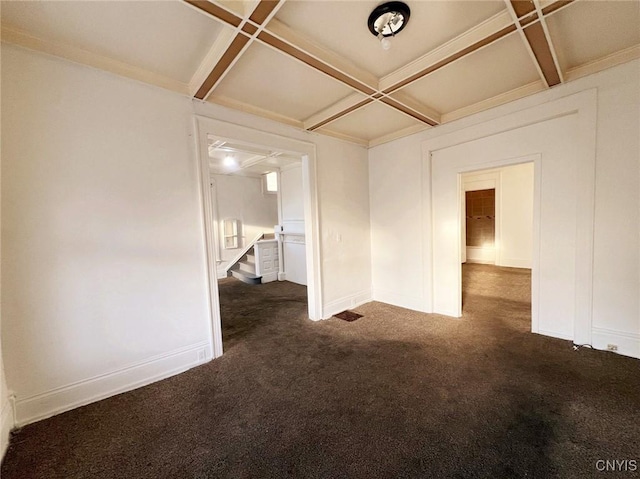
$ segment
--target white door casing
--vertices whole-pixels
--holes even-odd
[[[203,229],[205,241],[209,287],[210,327],[210,338],[214,358],[223,354],[218,285],[216,277],[215,252],[216,245],[212,222],[212,207],[207,150],[207,134],[232,141],[241,142],[284,152],[290,156],[299,156],[302,160],[302,177],[305,224],[307,279],[308,314],[311,320],[322,320],[322,294],[320,245],[316,174],[316,148],[314,144],[250,128],[221,121],[195,114],[194,121],[196,151],[203,207]]]
[[[581,344],[590,344],[592,331],[592,293],[596,116],[597,93],[595,89],[569,96],[431,139],[423,143],[423,183],[424,205],[432,205],[424,211],[425,238],[424,253],[429,262],[425,281],[429,288],[425,310],[456,317],[461,317],[460,178],[463,172],[502,166],[529,161],[535,156],[534,190],[537,197],[534,206],[534,234],[542,238],[534,247],[532,268],[533,280],[532,310],[534,326],[540,333],[565,338]],[[554,124],[567,129],[564,135],[554,130]],[[460,158],[459,153],[466,149],[467,159]],[[556,160],[547,164],[547,156]],[[564,291],[568,297],[562,297],[560,290]]]

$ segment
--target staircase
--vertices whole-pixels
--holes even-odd
[[[227,273],[235,278],[248,284],[259,284],[263,282],[265,273],[269,273],[269,279],[275,273],[277,277],[278,262],[277,255],[277,241],[274,234],[269,234],[262,234],[258,236],[250,243],[243,250],[234,260],[229,263],[226,269]]]
[[[248,284],[261,284],[261,276],[256,275],[256,268],[255,259],[254,248],[252,245],[250,252],[244,255],[228,272],[234,277]]]

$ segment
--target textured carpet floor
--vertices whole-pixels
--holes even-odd
[[[417,313],[377,302],[355,309],[365,317],[351,323],[334,318],[316,323],[306,320],[306,288],[284,282],[252,287],[229,279],[220,284],[226,354],[220,359],[158,383],[65,413],[23,428],[15,434],[1,469],[3,479],[26,478],[376,478],[635,477],[637,473],[609,473],[597,471],[596,460],[639,460],[640,361],[586,348],[574,353],[569,342],[530,334],[529,272],[474,264],[464,268],[464,317],[459,320]]]

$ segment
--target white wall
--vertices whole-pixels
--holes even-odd
[[[10,397],[10,392],[7,385],[5,373],[1,339],[2,337],[2,294],[1,286],[2,282],[1,267],[0,270],[0,460],[1,462],[7,449],[9,441],[10,432],[14,425],[14,419],[13,406]],[[0,219],[1,217],[1,157],[0,159]],[[1,245],[1,234],[0,237],[0,265],[2,264]]]
[[[324,318],[371,300],[371,245],[369,211],[369,190],[367,152],[356,145],[334,141],[329,138],[318,136],[317,145],[317,156],[322,159],[318,169],[318,176],[320,209],[322,268],[327,273],[323,275],[324,313]],[[358,158],[358,161],[344,161],[344,158]]]
[[[241,221],[242,227],[242,240],[239,246],[241,248],[261,233],[273,233],[273,228],[278,223],[277,194],[263,194],[262,178],[230,175],[211,175],[212,180],[215,181],[216,200],[214,205],[217,209],[219,224],[219,238],[223,237],[223,223],[225,219],[237,219]],[[218,265],[218,269],[223,269],[238,253],[239,249],[225,249],[220,241],[219,258],[222,263]]]
[[[526,163],[500,169],[500,218],[500,232],[496,265],[510,267],[531,268],[532,256],[534,177],[534,163]]]
[[[455,200],[458,193],[456,183],[458,171],[497,161],[515,161],[534,153],[539,154],[543,176],[540,208],[541,212],[538,268],[533,272],[532,283],[538,287],[533,293],[532,304],[538,314],[532,317],[533,331],[561,338],[573,338],[576,312],[575,305],[576,291],[576,250],[578,226],[575,213],[580,184],[575,173],[580,165],[576,148],[564,139],[577,136],[577,115],[567,115],[442,149],[433,153],[432,177],[433,181],[433,243],[434,247],[433,274],[433,307],[435,312],[457,316],[461,301],[458,252],[451,244],[451,238],[457,238],[457,232],[451,232],[447,225],[460,221]]]
[[[186,99],[91,69],[2,45],[2,142],[3,146],[2,203],[3,346],[7,381],[15,392],[18,419],[21,423],[136,383],[202,362],[197,353],[203,350],[210,354],[206,281],[197,170],[189,136],[192,130],[191,107]]]
[[[194,143],[193,112],[273,133],[314,142],[317,148],[318,196],[322,231],[342,231],[344,240],[337,245],[323,235],[321,259],[325,308],[339,300],[369,297],[370,269],[367,151],[361,147],[295,129],[218,106],[197,103],[173,93],[45,55],[2,44],[2,254],[3,300],[2,337],[8,386],[16,392],[16,411],[20,425],[175,373],[203,361],[201,354],[211,355],[202,205]],[[335,183],[336,176],[353,187],[343,191]]]
[[[279,187],[281,196],[282,208],[282,222],[304,222],[304,209],[303,194],[302,171],[301,165],[293,167],[287,168],[280,173],[280,183]]]
[[[445,135],[455,136],[457,131],[581,91],[597,87],[597,134],[595,202],[595,228],[593,270],[593,345],[602,348],[609,342],[619,344],[622,353],[640,358],[640,309],[638,300],[640,288],[640,149],[639,143],[640,62],[634,61],[544,92],[414,135],[372,148],[369,155],[372,252],[372,272],[374,299],[424,311],[432,300],[427,289],[427,276],[431,267],[431,258],[422,257],[422,244],[430,241],[421,219],[425,208],[431,209],[429,204],[423,205],[421,143]]]

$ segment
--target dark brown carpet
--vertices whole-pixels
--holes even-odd
[[[380,478],[637,477],[637,473],[598,473],[596,460],[639,460],[640,363],[636,360],[585,348],[574,353],[569,342],[530,334],[529,275],[527,271],[474,265],[465,267],[464,317],[460,320],[422,314],[379,303],[371,303],[355,309],[366,316],[352,323],[334,319],[316,323],[306,320],[305,288],[285,282],[254,286],[228,280],[221,284],[226,354],[219,359],[175,377],[27,426],[15,434],[2,467],[2,478]]]

